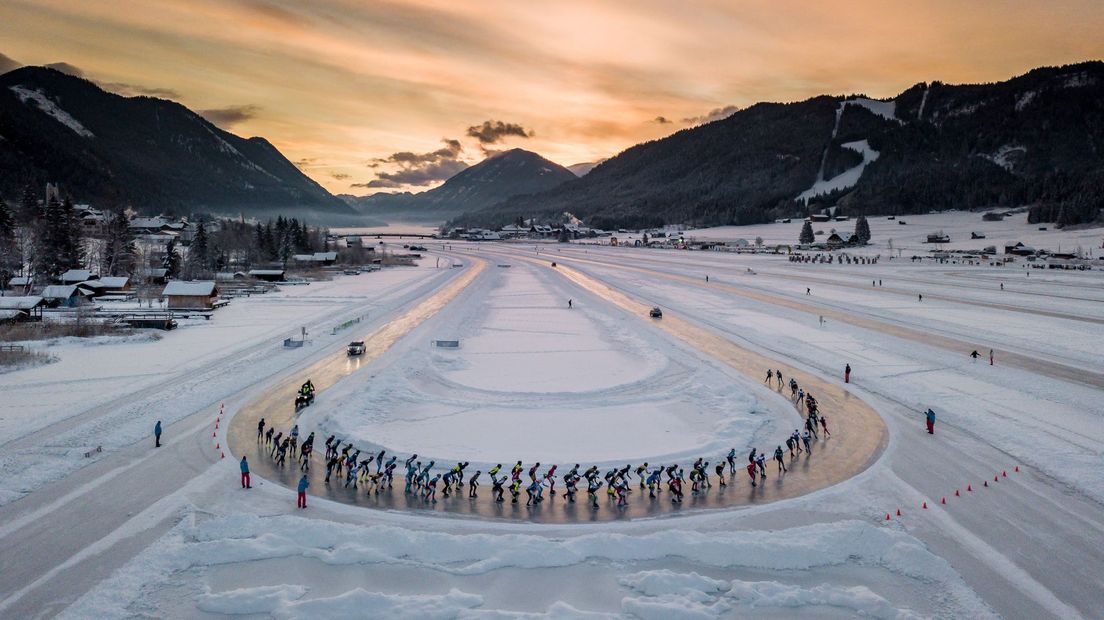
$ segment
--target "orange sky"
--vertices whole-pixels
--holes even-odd
[[[1005,79],[1034,67],[1104,58],[1104,3],[1099,0],[897,0],[700,2],[563,0],[541,3],[512,0],[340,0],[303,2],[288,0],[4,0],[0,5],[0,53],[22,64],[68,63],[109,89],[174,98],[241,136],[264,135],[307,173],[336,194],[427,188],[489,151],[522,146],[565,165],[605,158],[635,143],[666,135],[726,106],[801,99],[821,93],[888,97],[919,81],[975,82]]]

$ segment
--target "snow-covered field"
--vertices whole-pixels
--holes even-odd
[[[764,444],[798,423],[794,409],[783,397],[544,266],[549,258],[729,341],[840,385],[845,362],[854,369],[847,390],[874,408],[890,429],[885,453],[864,473],[801,497],[757,505],[744,476],[729,482],[732,493],[749,493],[750,503],[736,508],[609,522],[529,523],[357,507],[324,499],[314,486],[306,511],[294,508],[294,490],[254,475],[252,491],[239,488],[237,454],[226,452],[228,416],[279,386],[300,380],[302,367],[342,353],[341,343],[400,318],[465,269],[401,268],[235,301],[209,324],[190,325],[155,341],[52,344],[59,362],[0,376],[9,400],[0,414],[4,475],[0,530],[0,616],[220,618],[224,617],[593,618],[1099,617],[1104,551],[1103,409],[1104,273],[1039,271],[883,260],[876,265],[808,265],[778,257],[543,244],[538,265],[532,244],[429,244],[431,252],[490,264],[455,300],[328,390],[298,418],[302,429],[345,437],[359,447],[483,468],[502,461],[615,465],[717,458]],[[1099,247],[1101,231],[1032,231],[1024,223],[981,223],[979,213],[905,217],[908,226],[872,219],[874,243],[922,251],[921,234],[988,231],[988,244],[1017,240],[1039,247]],[[687,236],[793,242],[797,224],[695,231]],[[148,434],[156,418],[170,422],[167,447],[155,451]],[[295,352],[278,345],[305,324],[314,344]],[[974,345],[997,350],[994,366],[967,356]],[[931,406],[938,414],[935,436],[924,432],[921,412]],[[332,326],[366,313],[363,324],[332,336]],[[458,350],[432,347],[436,339],[461,341]],[[84,460],[83,451],[99,443],[105,452]]]

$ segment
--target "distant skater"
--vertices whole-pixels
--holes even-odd
[[[973,350],[970,355],[970,356],[976,364],[977,359],[979,358],[979,354],[977,350]]]
[[[162,425],[160,420],[158,420],[155,425],[154,433],[155,435],[155,447],[159,448],[161,445],[160,440],[162,433]]]
[[[989,354],[989,365],[994,365],[994,353],[993,349],[990,349]]]
[[[773,374],[773,370],[769,368],[766,376],[765,383],[769,386],[771,383],[774,375]],[[158,433],[159,435],[159,430]]]
[[[845,383],[849,383],[849,379],[851,372],[851,368],[848,363],[845,366],[844,379],[845,377]]]
[[[266,422],[263,416],[258,423],[258,428],[257,439],[262,440],[264,436]]]
[[[568,301],[568,308],[571,309],[573,308],[573,301],[574,300],[570,299]]]
[[[821,327],[823,327],[825,322],[824,319],[823,315],[819,315],[819,323]]]
[[[709,277],[707,274],[705,277],[705,282],[708,283],[709,281]]]
[[[928,434],[934,434],[934,428],[935,420],[936,416],[933,410],[929,408],[926,413],[926,422],[927,430]]]
[[[241,480],[241,484],[242,488],[250,489],[251,487],[249,466],[247,461],[247,457],[244,455],[240,462]]]
[[[923,298],[922,294],[918,294],[918,301],[921,302],[923,301]]]
[[[806,291],[806,295],[811,295],[811,288],[807,288]]]

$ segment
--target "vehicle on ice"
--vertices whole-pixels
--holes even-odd
[[[649,315],[652,318],[658,319],[663,317],[661,309],[657,305],[650,310]]]
[[[298,411],[309,406],[313,403],[314,399],[314,395],[312,391],[311,393],[305,394],[297,394],[295,401],[295,410]]]
[[[355,356],[362,355],[365,351],[365,345],[364,341],[354,341],[350,342],[347,348],[347,354],[350,356]]]

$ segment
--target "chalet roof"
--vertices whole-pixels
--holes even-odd
[[[286,272],[282,269],[252,269],[248,271],[248,275],[255,276],[259,275],[266,276],[275,276],[282,275]]]
[[[4,296],[0,298],[0,309],[29,310],[44,303],[43,297],[39,296]]]
[[[215,281],[172,281],[167,284],[164,289],[162,295],[167,296],[214,296],[216,289]]]
[[[95,278],[91,270],[83,269],[71,269],[60,275],[60,280],[64,282],[82,282]]]
[[[88,294],[87,290],[78,288],[78,285],[51,285],[44,288],[40,296],[46,299],[67,299],[71,297],[75,294]]]
[[[128,285],[130,278],[126,276],[110,276],[106,277],[103,277],[98,280],[103,286],[104,288],[115,289],[123,288]]]
[[[30,283],[30,276],[17,276],[12,278],[8,282],[9,286],[25,286]]]
[[[8,320],[16,318],[25,313],[25,310],[13,309],[4,309],[0,308],[0,320]]]
[[[315,252],[313,255],[316,260],[330,260],[332,261],[337,259],[338,253],[335,251],[330,251],[328,252]]]

